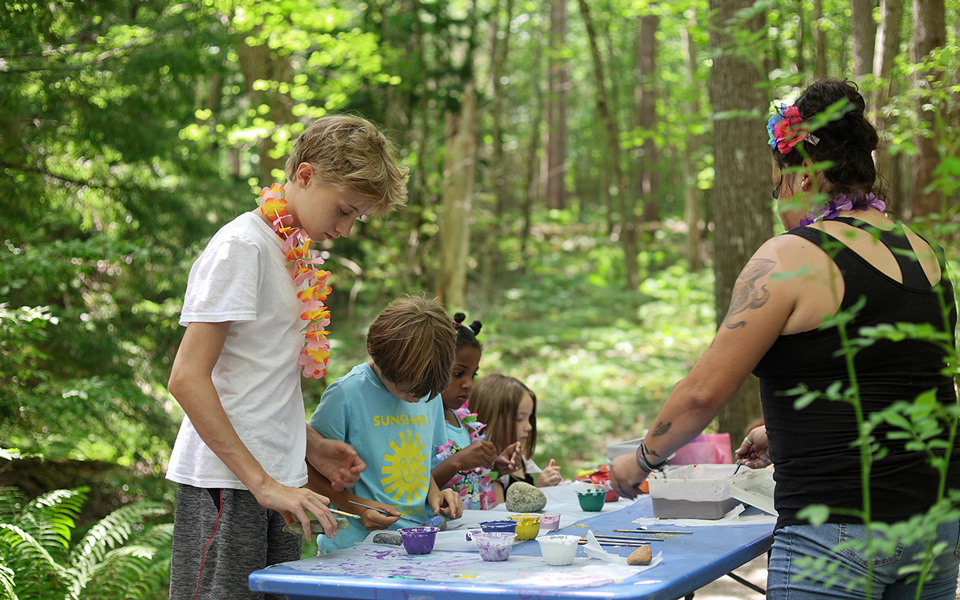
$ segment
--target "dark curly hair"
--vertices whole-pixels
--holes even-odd
[[[458,352],[461,348],[468,347],[474,348],[482,352],[483,347],[476,337],[480,332],[482,325],[480,321],[475,320],[468,326],[463,326],[466,316],[464,313],[458,312],[453,317],[455,327],[457,332],[456,343],[456,349]]]
[[[771,151],[777,164],[781,169],[800,165],[806,157],[816,162],[831,162],[831,166],[822,172],[832,187],[831,191],[837,193],[850,193],[858,191],[871,191],[879,196],[879,190],[875,189],[877,175],[872,153],[879,143],[879,136],[875,128],[865,117],[865,102],[854,83],[844,80],[823,80],[812,84],[804,90],[794,105],[798,108],[801,118],[806,122],[839,101],[847,100],[839,118],[832,119],[813,132],[819,140],[817,144],[802,142],[804,153],[799,150],[800,143],[784,155],[775,148]]]

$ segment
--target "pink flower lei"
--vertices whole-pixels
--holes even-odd
[[[275,182],[268,188],[263,188],[259,195],[260,211],[272,221],[274,230],[284,240],[283,249],[287,259],[287,267],[297,288],[306,284],[306,288],[297,293],[301,306],[300,318],[308,323],[303,329],[304,343],[298,360],[304,376],[315,379],[325,376],[330,355],[329,331],[324,330],[330,324],[330,313],[324,302],[333,289],[325,284],[330,272],[316,269],[312,265],[324,263],[320,256],[311,255],[309,251],[311,240],[301,229],[292,227],[292,216],[287,213],[283,186]]]

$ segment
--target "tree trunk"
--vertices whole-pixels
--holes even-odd
[[[442,273],[439,294],[442,303],[449,308],[461,308],[466,306],[466,277],[470,235],[469,226],[475,171],[476,141],[475,127],[476,119],[476,97],[472,85],[468,85],[464,93],[459,115],[448,115],[447,150],[443,178],[447,183],[443,195],[440,228],[442,255]]]
[[[915,68],[915,85],[920,93],[917,111],[918,119],[927,126],[917,128],[918,134],[916,139],[917,153],[914,164],[913,183],[912,217],[928,216],[933,213],[944,214],[941,206],[942,195],[939,190],[926,190],[934,180],[934,172],[940,160],[935,143],[935,111],[943,109],[935,104],[932,110],[926,110],[925,105],[929,103],[930,79],[942,82],[943,72],[924,68]],[[944,0],[914,0],[913,5],[914,29],[914,62],[919,63],[933,51],[944,46],[946,41],[945,11]]]
[[[651,225],[659,220],[659,154],[655,139],[650,135],[656,127],[656,56],[658,48],[656,34],[659,23],[659,17],[655,15],[646,15],[639,18],[635,54],[636,68],[638,72],[638,79],[635,85],[636,119],[636,126],[644,132],[644,139],[641,149],[635,197],[643,202],[643,223]]]
[[[796,62],[797,72],[802,74],[806,73],[805,52],[805,30],[806,26],[804,9],[805,5],[805,0],[796,0],[793,9],[798,18],[796,37]]]
[[[826,34],[820,26],[820,21],[822,17],[822,0],[813,0],[813,9],[811,15],[811,26],[814,48],[814,74],[816,79],[819,80],[827,78],[826,44]]]
[[[872,15],[873,0],[851,0],[851,9],[852,49],[854,64],[854,75],[859,80],[865,75],[871,74],[873,70],[877,27]]]
[[[522,225],[520,235],[520,253],[522,258],[521,269],[525,269],[531,222],[532,205],[540,196],[539,180],[536,175],[537,169],[537,162],[538,143],[540,139],[540,128],[544,110],[544,101],[541,84],[542,76],[541,33],[534,32],[534,52],[533,69],[531,80],[533,90],[533,117],[530,124],[530,132],[524,164],[526,168],[526,173],[522,206]]]
[[[737,116],[714,121],[715,161],[714,203],[716,215],[715,254],[717,323],[721,323],[726,312],[736,278],[753,253],[772,233],[772,216],[769,204],[769,189],[771,160],[764,117]],[[714,59],[710,82],[710,96],[714,113],[732,111],[740,115],[750,110],[765,116],[769,109],[765,74],[749,61],[734,53],[743,49],[730,48],[731,40],[724,32],[735,14],[752,6],[752,0],[710,0],[710,10],[716,12],[711,35],[711,44],[721,53]],[[720,432],[729,432],[736,438],[750,422],[761,414],[757,379],[751,376],[718,417]],[[761,14],[735,24],[738,29],[758,32],[763,31],[765,16]]]
[[[900,181],[892,169],[892,163],[888,145],[891,138],[889,134],[890,121],[884,109],[892,93],[892,81],[891,74],[894,61],[899,50],[903,4],[903,0],[881,0],[881,18],[878,30],[873,73],[880,85],[871,104],[874,116],[873,120],[876,125],[882,141],[875,154],[878,177],[889,182],[886,198],[888,209],[902,213],[904,203],[898,189],[893,187],[894,181]]]
[[[608,102],[602,61],[597,44],[595,31],[586,0],[578,0],[589,42],[594,65],[598,95],[598,108],[604,125],[610,161],[614,175],[613,179],[618,189],[617,193],[622,228],[620,233],[624,254],[627,290],[636,290],[639,285],[636,240],[636,225],[633,215],[632,204],[629,200],[629,180],[625,175],[620,162],[619,131]]]
[[[565,208],[567,204],[565,180],[566,168],[567,138],[566,97],[569,84],[569,63],[562,55],[564,49],[567,25],[566,0],[553,0],[550,13],[549,54],[549,80],[546,108],[548,124],[544,174],[543,175],[546,204],[551,208]]]
[[[492,99],[491,132],[493,156],[490,170],[493,180],[495,226],[499,227],[487,241],[489,247],[483,254],[486,258],[481,262],[482,288],[488,301],[494,302],[498,287],[493,282],[500,274],[502,261],[498,244],[499,240],[511,235],[511,220],[504,218],[506,207],[513,204],[508,201],[507,169],[504,163],[503,122],[503,86],[501,79],[508,56],[513,6],[513,0],[506,0],[506,27],[500,28],[499,2],[493,7],[491,15],[490,94]]]
[[[701,269],[701,234],[699,225],[701,217],[699,188],[696,179],[694,164],[696,154],[702,142],[700,136],[688,134],[684,156],[681,162],[681,174],[684,197],[684,217],[687,227],[686,257],[689,271],[693,272]],[[697,47],[689,29],[696,24],[693,20],[681,30],[682,42],[687,74],[687,97],[689,98],[686,111],[688,116],[700,115],[700,92],[697,76]]]
[[[248,35],[238,36],[237,53],[247,93],[251,98],[251,103],[254,108],[264,104],[269,107],[268,112],[263,115],[264,119],[280,126],[292,123],[294,119],[291,109],[293,102],[289,97],[277,91],[262,91],[254,89],[254,84],[258,79],[288,84],[292,82],[292,68],[289,55],[280,55],[265,42],[254,47],[247,43]],[[285,157],[271,157],[272,152],[276,145],[272,137],[277,127],[270,131],[259,142],[259,152],[260,180],[261,186],[267,186],[273,181],[285,182],[282,174],[285,166]]]

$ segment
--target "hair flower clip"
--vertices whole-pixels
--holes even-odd
[[[787,107],[782,103],[769,119],[767,126],[771,148],[777,150],[782,154],[786,154],[792,151],[795,145],[804,139],[815,146],[819,142],[819,138],[811,134],[807,129],[799,127],[804,123],[796,106]]]

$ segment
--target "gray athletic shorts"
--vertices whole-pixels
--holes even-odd
[[[198,488],[180,483],[177,493],[170,579],[170,600],[228,600],[281,599],[285,596],[250,592],[247,578],[252,572],[277,563],[299,560],[301,555],[301,536],[283,532],[285,521],[278,512],[260,506],[248,490]]]

